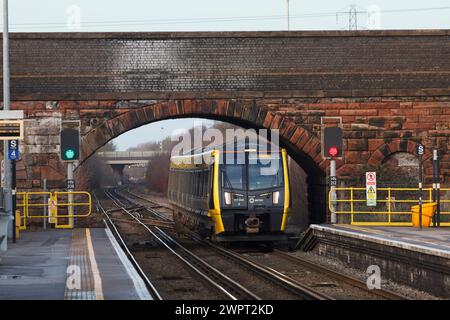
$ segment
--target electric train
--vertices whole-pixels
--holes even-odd
[[[280,148],[266,152],[261,151],[260,145],[241,141],[234,142],[223,145],[195,151],[185,155],[171,157],[168,191],[168,197],[174,208],[174,219],[178,229],[193,231],[203,237],[208,237],[218,242],[259,241],[269,243],[286,240],[285,227],[291,204],[286,149]]]

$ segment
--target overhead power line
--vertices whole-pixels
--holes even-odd
[[[153,19],[131,20],[116,20],[94,21],[82,21],[82,27],[104,27],[125,26],[148,25],[166,25],[189,24],[225,22],[259,21],[274,20],[282,20],[286,19],[286,15],[264,15],[260,16],[221,17],[213,18],[191,18]],[[66,22],[37,22],[35,23],[32,22],[28,23],[14,23],[10,24],[13,29],[38,28],[60,28],[66,26]],[[289,19],[306,19],[315,18],[334,17],[338,14],[349,14],[349,11],[339,11],[337,12],[322,12],[298,14],[291,14]],[[380,13],[390,14],[391,13],[418,12],[431,11],[450,10],[450,6],[446,6],[444,7],[412,8],[400,9],[380,10]],[[355,10],[351,13],[355,14],[368,13],[368,11],[362,10]]]

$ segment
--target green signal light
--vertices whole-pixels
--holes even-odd
[[[67,149],[64,154],[65,154],[65,158],[69,160],[74,159],[75,155],[75,151],[72,149]]]

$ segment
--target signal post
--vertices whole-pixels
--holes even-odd
[[[336,171],[336,159],[342,159],[343,155],[343,140],[342,119],[339,117],[321,117],[321,144],[322,158],[330,160],[330,178],[329,178],[331,201],[331,223],[333,224],[337,223],[336,208],[336,201],[337,199],[336,188],[338,184],[338,179]]]
[[[63,162],[67,162],[67,175],[66,188],[68,192],[71,192],[75,190],[74,169],[74,162],[79,160],[80,152],[80,141],[79,122],[67,122],[63,124],[62,129],[61,127],[60,142],[61,147],[60,154],[61,159]],[[74,207],[70,204],[68,208],[69,221],[69,225],[73,226],[74,222],[73,219],[74,211]],[[69,193],[68,199],[69,204],[73,203],[73,195]]]

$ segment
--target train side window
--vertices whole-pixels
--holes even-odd
[[[172,186],[173,179],[172,170],[169,169],[169,175],[168,184],[169,196],[170,194],[170,193],[172,189],[171,184]]]
[[[199,198],[202,197],[202,171],[198,171],[196,177],[197,175],[197,195]]]
[[[202,198],[205,198],[206,183],[205,178],[206,171],[202,171],[202,184],[201,182],[202,188]]]
[[[175,171],[175,175],[174,188],[178,194],[179,191],[179,182],[178,184],[179,178],[179,172],[177,171]]]
[[[198,195],[198,173],[195,171],[192,172],[193,182],[193,193],[195,196],[196,198]]]
[[[202,171],[201,174],[200,179],[201,177],[200,186],[200,195],[203,199],[204,197],[204,175],[205,171]]]
[[[211,164],[209,171],[208,189],[209,197],[209,205],[210,209],[214,209],[214,188],[213,190],[214,182],[214,164]]]
[[[198,171],[195,172],[196,179],[196,183],[195,187],[196,193],[196,197],[199,197],[200,193],[200,187],[201,189],[200,182],[200,172]]]
[[[203,198],[206,198],[207,196],[208,177],[208,172],[206,169],[203,173],[203,180],[202,184],[203,188],[203,193],[202,191]]]
[[[179,178],[178,176],[179,181],[178,182],[178,187],[179,185],[178,190],[181,192],[183,192],[183,184],[182,186],[183,176],[181,170],[179,173]]]
[[[199,175],[199,197],[203,198],[204,196],[204,171],[201,171]]]
[[[209,197],[210,195],[210,187],[209,187],[211,184],[212,173],[210,170],[206,172],[206,182],[205,186],[206,192],[206,197]]]

